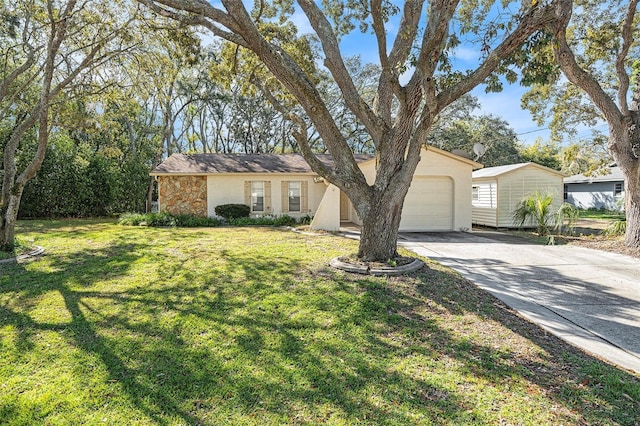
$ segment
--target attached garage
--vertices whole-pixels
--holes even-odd
[[[313,216],[312,229],[339,230],[341,221],[362,224],[349,199],[336,187],[314,173],[301,155],[297,154],[174,154],[153,170],[151,175],[156,177],[160,193],[159,204],[160,211],[214,217],[216,205],[232,203],[243,203],[251,207],[253,216],[263,215],[276,216],[286,214],[294,217]],[[403,212],[399,229],[406,232],[435,231],[467,231],[471,229],[471,172],[483,166],[471,160],[431,146],[424,146],[403,207]],[[355,159],[370,185],[376,180],[376,157],[369,155],[356,155]],[[320,153],[317,157],[329,167],[334,167],[332,157]]]
[[[417,176],[413,181],[406,197],[400,226],[402,230],[411,232],[428,231],[448,231],[454,229],[454,188],[453,181],[450,177],[436,176]]]
[[[471,160],[431,146],[425,146],[422,151],[420,161],[416,169],[413,180],[405,199],[399,230],[405,232],[446,231],[467,231],[471,229],[471,175],[473,170],[483,166]],[[359,164],[369,183],[373,183],[375,179],[375,159]],[[362,223],[351,206],[349,220],[361,226]]]

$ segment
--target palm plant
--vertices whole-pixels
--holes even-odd
[[[563,203],[556,211],[553,206],[554,194],[547,192],[536,191],[528,195],[519,202],[512,214],[513,220],[521,226],[527,223],[535,225],[540,236],[546,236],[551,233],[551,229],[560,230],[566,225],[570,228],[578,217],[578,210],[572,205],[568,203]]]
[[[620,236],[625,234],[626,230],[626,218],[621,219],[611,222],[602,232],[603,235],[610,236]]]

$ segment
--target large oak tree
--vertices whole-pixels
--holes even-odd
[[[140,0],[158,13],[178,20],[185,24],[204,26],[213,34],[253,53],[302,107],[335,161],[335,167],[329,168],[315,156],[308,143],[306,122],[303,117],[290,116],[299,126],[294,134],[304,156],[314,171],[346,193],[363,222],[358,256],[364,260],[385,260],[396,256],[397,234],[404,200],[430,129],[439,113],[450,104],[482,83],[488,83],[493,90],[501,85],[498,74],[505,74],[508,81],[514,81],[515,67],[526,65],[528,44],[534,43],[539,30],[555,20],[555,4],[512,3],[464,0],[408,0],[397,6],[386,0],[352,1],[256,1],[254,10],[248,11],[243,0],[223,0],[214,4],[204,0]],[[294,12],[302,12],[319,41],[323,56],[323,65],[333,78],[347,105],[370,136],[375,147],[377,170],[375,182],[369,186],[356,163],[351,149],[308,72],[287,50],[290,40],[279,39],[273,25],[287,22]],[[377,51],[381,72],[374,95],[370,97],[360,95],[346,67],[340,37],[357,28],[367,34]],[[456,69],[452,61],[456,46],[463,40],[467,46],[476,46],[477,65],[467,70]],[[278,11],[265,18],[265,11]]]
[[[571,123],[596,123],[597,118],[603,119],[608,126],[609,132],[607,147],[625,177],[625,205],[627,224],[625,240],[627,245],[640,248],[640,60],[640,16],[637,11],[638,0],[614,0],[606,3],[590,0],[562,0],[557,3],[557,18],[550,27],[551,42],[549,46],[557,63],[571,85],[551,74],[554,79],[537,84],[527,99],[529,106],[540,116],[547,112],[551,113],[554,119],[550,125],[555,128],[572,128]],[[596,139],[591,143],[595,147],[600,140]],[[554,105],[549,109],[545,109],[548,104]],[[585,103],[584,94],[589,98]]]

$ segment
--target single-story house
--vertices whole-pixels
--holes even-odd
[[[620,210],[623,206],[625,190],[624,181],[624,175],[618,166],[609,167],[608,173],[598,176],[587,176],[580,174],[568,177],[564,179],[564,200],[579,208],[586,209],[593,208],[597,209]]]
[[[562,203],[563,175],[557,171],[538,164],[529,162],[487,168],[474,171],[472,175],[472,224],[501,228],[519,227],[519,223],[514,221],[512,215],[518,204],[525,197],[537,191],[554,194],[554,203],[558,208]]]
[[[158,181],[159,211],[175,214],[188,214],[215,217],[215,207],[222,204],[237,203],[250,205],[252,215],[289,215],[293,217],[313,216],[312,229],[338,230],[341,222],[361,223],[349,199],[336,187],[314,173],[300,154],[208,154],[173,154],[150,173]],[[471,229],[471,172],[482,165],[466,158],[430,146],[424,148],[403,208],[400,231],[436,231],[467,230]],[[369,183],[375,180],[375,157],[370,155],[356,155],[356,159]],[[327,166],[333,167],[333,161],[329,155],[318,155]]]

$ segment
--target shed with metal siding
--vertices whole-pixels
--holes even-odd
[[[525,197],[537,191],[551,193],[554,198],[554,205],[558,207],[562,204],[563,184],[563,175],[557,171],[538,164],[529,162],[481,169],[473,172],[472,177],[472,224],[500,228],[510,228],[520,226],[513,219],[512,215],[519,202]]]

